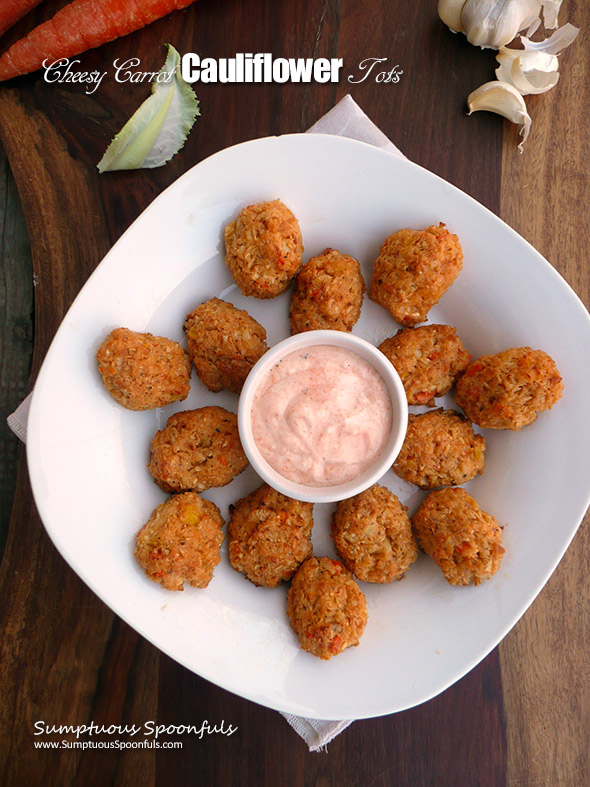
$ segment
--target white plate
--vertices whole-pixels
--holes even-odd
[[[29,419],[28,459],[35,500],[52,541],[76,572],[113,610],[159,648],[190,669],[222,687],[267,706],[300,715],[328,719],[371,717],[405,709],[433,697],[469,671],[502,639],[540,591],[569,544],[589,502],[590,482],[588,396],[590,389],[590,317],[572,290],[534,249],[490,212],[449,184],[412,163],[362,143],[330,136],[295,135],[249,142],[218,153],[189,171],[154,201],[110,251],[72,305],[52,345],[37,381]],[[285,616],[286,588],[256,588],[228,565],[227,548],[208,589],[169,593],[145,577],[133,558],[134,536],[163,497],[146,468],[151,437],[173,411],[215,403],[237,410],[237,396],[209,393],[194,376],[190,397],[180,405],[146,413],[127,412],[106,394],[96,370],[95,351],[107,332],[119,325],[183,340],[183,316],[205,299],[218,295],[247,310],[266,327],[271,345],[288,334],[287,295],[266,302],[239,295],[223,262],[223,228],[247,203],[281,197],[300,220],[307,258],[331,246],[361,259],[368,282],[371,266],[384,237],[402,227],[422,228],[442,220],[460,237],[465,254],[464,271],[430,314],[430,321],[454,324],[473,357],[527,344],[552,355],[566,383],[563,400],[520,433],[487,430],[488,458],[486,472],[467,486],[482,507],[504,524],[505,557],[497,576],[477,587],[450,587],[430,559],[422,554],[403,581],[385,586],[364,585],[370,616],[361,644],[325,663],[300,650]],[[377,343],[399,327],[386,312],[367,298],[355,333]],[[227,487],[205,493],[227,513],[227,506],[258,485],[250,468]],[[333,506],[316,506],[314,541],[316,554],[334,554],[326,526]],[[413,511],[423,495],[389,472],[384,480]]]

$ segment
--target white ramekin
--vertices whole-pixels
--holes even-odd
[[[278,491],[292,498],[314,503],[339,501],[356,495],[378,481],[391,466],[401,449],[406,433],[408,416],[407,399],[400,377],[391,363],[377,348],[362,338],[349,333],[332,330],[317,330],[298,334],[282,341],[265,353],[252,369],[241,392],[238,409],[238,422],[240,437],[244,450],[252,466],[261,478]],[[294,351],[317,345],[340,347],[356,353],[371,364],[382,377],[390,396],[393,414],[391,431],[383,451],[370,467],[350,481],[332,486],[312,486],[294,482],[281,475],[267,462],[258,449],[252,433],[251,412],[253,398],[260,382],[273,365],[285,356]]]

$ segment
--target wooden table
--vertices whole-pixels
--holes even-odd
[[[307,0],[201,0],[185,12],[175,14],[138,33],[82,56],[80,70],[104,69],[116,58],[139,56],[146,71],[158,68],[163,58],[162,42],[217,58],[237,52],[272,52],[276,56],[343,56],[347,75],[366,57],[385,57],[404,72],[399,84],[348,83],[344,76],[337,85],[200,85],[201,115],[183,152],[163,169],[99,176],[94,167],[109,140],[149,91],[147,86],[116,85],[111,75],[90,97],[77,85],[46,85],[38,74],[0,86],[0,134],[8,159],[0,158],[3,276],[1,367],[2,408],[8,412],[32,386],[45,352],[69,304],[110,246],[157,194],[191,165],[230,144],[266,135],[305,130],[348,91],[409,158],[443,176],[496,212],[546,256],[588,305],[590,298],[589,133],[590,77],[587,31],[561,59],[562,80],[551,93],[527,99],[534,125],[523,156],[516,152],[516,129],[490,113],[466,118],[464,104],[467,93],[493,76],[493,54],[470,47],[461,36],[452,36],[437,19],[432,0],[404,4]],[[278,714],[216,688],[164,656],[121,621],[87,589],[52,546],[37,515],[28,482],[24,451],[2,426],[2,529],[0,678],[2,687],[0,769],[2,784],[166,784],[173,778],[177,784],[515,785],[590,785],[589,583],[590,540],[586,521],[541,595],[505,640],[471,673],[434,700],[401,714],[354,723],[321,754],[313,754]],[[183,737],[183,750],[34,750],[33,722],[131,724],[151,719],[170,724],[194,722],[195,718],[229,722],[240,729],[232,736]],[[18,37],[64,2],[48,0],[6,36],[6,43]],[[560,18],[583,26],[586,16],[582,2],[564,0]],[[21,205],[31,246],[31,266]]]

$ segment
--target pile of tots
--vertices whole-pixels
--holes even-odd
[[[413,516],[390,490],[378,484],[336,505],[330,528],[340,561],[312,555],[313,504],[291,499],[264,484],[230,506],[228,549],[230,564],[257,586],[274,587],[291,579],[286,613],[303,649],[325,660],[358,643],[367,621],[367,601],[357,582],[388,583],[402,579],[421,549],[433,558],[452,585],[477,584],[497,572],[504,552],[500,526],[463,488],[456,488],[484,471],[486,442],[472,427],[519,430],[533,422],[539,412],[550,408],[562,396],[562,379],[550,355],[527,347],[511,348],[473,361],[451,325],[418,326],[461,272],[463,256],[459,239],[442,224],[422,230],[402,229],[385,239],[373,268],[369,297],[389,312],[403,327],[378,347],[398,370],[410,405],[427,405],[430,411],[410,415],[406,439],[392,469],[403,479],[430,492]],[[135,555],[148,577],[170,590],[182,590],[184,584],[206,588],[220,559],[224,521],[217,506],[199,495],[208,488],[228,485],[248,464],[240,442],[236,415],[219,406],[209,406],[174,414],[152,440],[149,468],[155,482],[171,496],[157,508],[137,536]],[[188,351],[169,339],[121,328],[112,331],[97,351],[98,368],[107,390],[118,403],[131,410],[159,408],[188,397],[192,362],[207,389],[239,393],[251,368],[268,349],[265,329],[245,311],[215,297],[197,307],[185,320]],[[330,248],[302,265],[303,245],[298,220],[279,199],[248,206],[225,228],[226,264],[243,295],[272,299],[293,285],[289,310],[291,334],[314,329],[351,330],[359,318],[365,287],[358,260]],[[435,401],[455,385],[458,410],[435,409]]]

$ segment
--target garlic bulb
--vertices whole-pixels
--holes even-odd
[[[442,21],[454,32],[464,32],[469,42],[482,48],[491,48],[498,49],[513,40],[519,32],[526,30],[528,36],[533,35],[540,25],[542,12],[545,29],[557,28],[559,11],[563,0],[438,0],[438,14]]]
[[[498,80],[512,85],[519,91],[521,95],[538,94],[546,92],[557,84],[559,77],[557,56],[535,51],[516,50],[502,47],[496,56],[499,66],[495,72]]]
[[[461,12],[461,22],[469,42],[482,48],[489,48],[498,49],[513,40],[519,32],[528,28],[539,18],[541,10],[541,0],[466,0]]]
[[[438,0],[438,14],[440,18],[449,28],[453,32],[464,32],[461,20],[461,12],[466,0]]]
[[[490,111],[501,115],[520,126],[520,133],[522,139],[518,147],[519,151],[523,153],[523,146],[529,134],[532,121],[527,111],[523,97],[513,85],[505,82],[493,81],[484,84],[470,94],[467,100],[470,114],[480,110]]]

